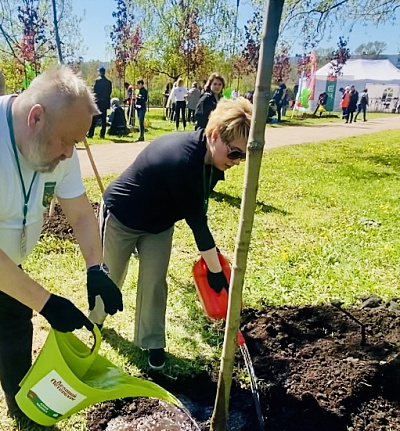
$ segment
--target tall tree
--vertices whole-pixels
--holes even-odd
[[[350,57],[350,51],[348,47],[347,49],[348,40],[341,36],[337,45],[337,49],[332,52],[330,64],[330,69],[329,76],[333,77],[337,77],[342,75],[342,70],[347,61]]]
[[[388,45],[384,42],[374,41],[375,42],[370,42],[362,44],[355,49],[354,53],[358,55],[366,56],[371,58],[375,57],[379,57],[386,49]]]
[[[276,50],[275,52],[273,70],[273,77],[276,81],[281,80],[286,82],[289,76],[291,69],[289,58],[289,49],[287,45],[281,44]]]
[[[263,29],[262,42],[254,96],[254,107],[250,132],[247,149],[248,155],[246,160],[245,177],[242,199],[240,219],[241,221],[236,240],[233,270],[230,285],[229,303],[225,334],[215,407],[211,421],[211,431],[225,431],[227,423],[230,393],[235,352],[237,348],[237,335],[240,322],[240,316],[242,300],[242,292],[248,252],[255,211],[259,174],[264,146],[266,133],[265,128],[265,122],[271,90],[270,86],[271,82],[275,47],[278,36],[279,28],[284,0],[267,0],[265,18]]]
[[[135,25],[135,19],[132,8],[126,0],[117,0],[117,8],[112,14],[116,21],[112,28],[110,35],[112,42],[112,46],[115,53],[115,64],[119,77],[125,80],[125,74],[127,65],[132,61],[136,61],[143,44],[141,32],[140,28]]]
[[[173,79],[187,73],[188,65],[187,59],[181,54],[182,49],[191,51],[195,58],[191,62],[192,66],[201,68],[199,61],[202,57],[202,52],[218,49],[230,48],[232,43],[232,31],[234,19],[234,12],[228,0],[199,0],[195,2],[191,0],[126,0],[134,7],[135,13],[140,21],[145,43],[144,49],[149,63],[151,63],[155,72],[167,75]],[[189,21],[191,29],[184,28],[182,24]]]
[[[318,42],[321,40],[331,24],[338,22],[344,22],[351,24],[360,21],[364,22],[369,21],[378,23],[389,22],[395,23],[396,12],[400,7],[400,0],[309,0],[305,1],[293,0],[286,0],[284,11],[284,17],[282,27],[283,31],[289,28],[300,28],[304,34],[312,34],[313,38]]]

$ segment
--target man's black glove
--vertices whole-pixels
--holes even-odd
[[[122,296],[121,292],[115,284],[109,277],[108,272],[108,268],[103,264],[101,265],[96,265],[88,268],[87,273],[87,286],[88,296],[89,310],[93,310],[95,305],[95,297],[99,294],[104,304],[104,309],[106,313],[112,315],[119,311],[123,310]]]
[[[223,271],[218,272],[214,273],[207,269],[207,278],[209,286],[216,292],[219,294],[224,287],[227,291],[229,288],[229,283],[226,278],[223,272]]]
[[[65,298],[52,294],[40,312],[40,314],[50,323],[51,327],[61,332],[71,332],[84,326],[91,331],[93,330],[93,324],[72,302]]]

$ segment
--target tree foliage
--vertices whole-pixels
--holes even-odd
[[[346,63],[350,56],[350,51],[347,47],[348,41],[341,35],[337,44],[337,49],[332,52],[330,64],[330,69],[329,76],[336,77],[341,76],[343,67]]]
[[[207,62],[206,57],[206,52],[222,49],[232,42],[231,33],[233,28],[234,14],[228,0],[199,0],[195,2],[188,0],[125,0],[131,6],[140,21],[144,40],[143,57],[151,66],[154,72],[166,75],[173,79],[183,75],[194,75],[199,73]]]
[[[320,41],[335,22],[345,22],[351,24],[357,21],[366,22],[368,21],[377,23],[390,22],[394,22],[397,9],[400,9],[400,0],[293,0],[286,0],[284,12],[284,17],[281,30],[285,30],[289,28],[296,28],[304,34],[310,34],[316,42]]]
[[[388,45],[384,42],[374,41],[375,42],[370,42],[362,44],[355,49],[355,54],[370,57],[378,57],[384,52]]]
[[[247,69],[249,72],[256,72],[257,70],[259,58],[259,54],[261,43],[261,35],[263,18],[262,13],[260,8],[254,12],[253,17],[249,20],[244,28],[245,32],[245,40],[242,53],[243,62],[248,64]]]
[[[0,0],[0,30],[2,37],[0,41],[0,61],[7,66],[12,62],[15,74],[15,78],[7,77],[7,83],[12,83],[12,88],[16,88],[14,83],[17,79],[20,83],[24,80],[24,86],[28,85],[30,79],[42,70],[46,65],[53,63],[57,57],[56,48],[55,21],[59,28],[60,49],[63,50],[64,58],[70,61],[74,59],[80,43],[78,27],[80,19],[72,14],[71,0]],[[52,2],[57,5],[58,12],[54,22]]]
[[[288,78],[291,70],[289,59],[289,50],[288,46],[282,44],[276,48],[274,57],[274,61],[272,74],[275,81],[281,80],[285,82]]]
[[[140,28],[135,23],[135,18],[132,9],[126,0],[117,0],[117,8],[112,14],[116,21],[112,28],[110,35],[115,55],[115,64],[119,77],[124,78],[127,65],[131,62],[137,61],[141,49],[143,45],[143,41]]]

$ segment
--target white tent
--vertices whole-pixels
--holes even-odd
[[[392,111],[395,107],[399,100],[400,94],[400,71],[389,60],[353,59],[349,59],[344,66],[342,70],[342,76],[339,76],[336,83],[328,80],[328,76],[331,71],[329,63],[316,71],[316,84],[314,101],[310,101],[310,110],[315,108],[319,94],[325,91],[333,96],[334,99],[333,110],[340,110],[339,105],[342,94],[338,89],[353,85],[359,93],[367,87],[370,101],[368,109],[378,111]]]

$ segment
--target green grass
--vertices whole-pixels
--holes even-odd
[[[398,295],[400,248],[400,131],[389,131],[352,138],[275,149],[265,153],[261,170],[257,205],[244,288],[244,303],[246,307],[316,304],[328,303],[332,298],[340,298],[346,305],[359,303],[362,297],[375,293],[387,300]],[[204,315],[196,295],[190,271],[198,255],[191,232],[184,222],[178,222],[176,226],[168,279],[169,297],[167,312],[167,342],[169,357],[166,373],[179,379],[204,371],[218,370],[223,337],[223,323],[209,321]],[[46,236],[35,249],[25,265],[31,276],[55,292],[68,296],[84,310],[86,305],[84,262],[76,245]],[[128,372],[138,376],[146,376],[145,354],[132,345],[135,304],[135,290],[138,267],[137,260],[133,257],[124,290],[124,312],[108,318],[101,353]],[[244,169],[243,165],[228,172],[225,183],[220,183],[210,201],[209,222],[217,244],[228,257],[232,258],[238,224]],[[86,430],[85,412],[57,425],[60,430]],[[95,180],[84,180],[91,199],[98,200],[100,196]],[[0,417],[0,429],[7,431],[13,429],[11,421],[5,417],[4,404]],[[107,185],[114,176],[108,176],[104,181]]]
[[[321,117],[317,116],[314,116],[309,113],[304,114],[295,112],[292,118],[292,111],[288,109],[286,116],[282,117],[282,122],[278,124],[274,123],[272,124],[268,124],[268,126],[275,127],[295,126],[310,125],[318,125],[328,123],[344,123],[341,117],[342,113],[340,112],[324,113]],[[396,115],[391,113],[367,112],[367,119],[372,120],[378,118],[386,117]],[[362,112],[358,118],[362,120]]]

